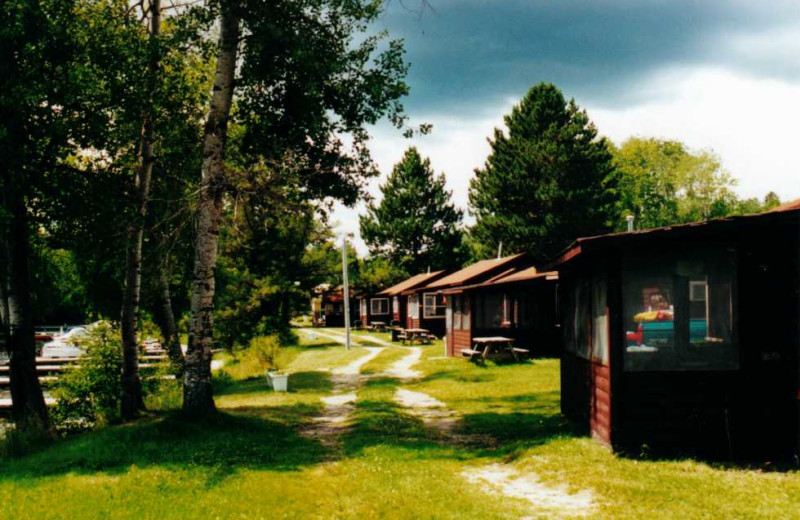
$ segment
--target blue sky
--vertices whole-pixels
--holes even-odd
[[[711,149],[721,157],[724,167],[739,180],[737,191],[744,196],[762,196],[771,189],[786,199],[800,197],[800,154],[796,154],[800,133],[800,1],[688,0],[429,0],[431,7],[420,10],[420,0],[391,0],[375,28],[388,30],[393,37],[404,39],[411,68],[407,79],[412,91],[404,103],[412,121],[433,123],[433,134],[408,141],[384,124],[373,129],[372,151],[383,175],[369,190],[379,197],[379,185],[408,146],[413,144],[430,157],[436,172],[444,172],[457,205],[466,208],[468,184],[475,168],[481,166],[489,152],[487,137],[530,86],[542,81],[553,82],[587,111],[601,133],[618,143],[633,135],[679,139],[695,149]],[[354,209],[336,208],[339,230],[357,233],[357,217],[364,205]]]

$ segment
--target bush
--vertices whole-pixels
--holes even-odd
[[[233,385],[235,381],[232,375],[223,369],[219,369],[212,376],[212,385],[215,391],[221,391],[228,388]]]
[[[119,414],[121,390],[121,370],[122,364],[121,343],[117,330],[107,323],[100,323],[95,327],[91,328],[83,345],[87,353],[81,357],[79,367],[64,372],[52,388],[52,395],[58,401],[51,415],[58,431],[67,432],[86,429],[117,419]]]
[[[250,346],[251,353],[255,356],[262,370],[267,370],[276,371],[281,369],[281,361],[280,357],[281,351],[281,343],[280,338],[276,335],[270,335],[268,336],[262,336],[251,339]]]

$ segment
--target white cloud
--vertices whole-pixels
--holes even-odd
[[[641,104],[624,109],[586,108],[601,132],[618,143],[633,135],[660,137],[679,140],[696,149],[710,148],[721,157],[724,167],[739,180],[737,191],[745,197],[760,196],[775,190],[784,200],[800,197],[800,155],[794,152],[797,145],[797,125],[800,120],[800,85],[769,79],[753,78],[718,69],[690,69],[678,69],[663,71],[646,80],[641,87],[657,94],[657,101]]]
[[[779,80],[755,78],[716,68],[664,69],[638,84],[636,99],[650,100],[621,109],[578,103],[586,108],[602,134],[618,143],[631,136],[659,137],[680,140],[695,149],[711,149],[720,156],[726,169],[740,181],[736,191],[747,197],[762,197],[769,191],[776,191],[783,200],[800,197],[800,156],[797,152],[797,126],[800,121],[800,85]],[[370,184],[370,192],[378,197],[379,187],[408,146],[413,145],[430,158],[436,173],[444,171],[457,205],[466,209],[469,182],[476,167],[482,166],[490,150],[486,140],[495,127],[502,126],[502,118],[517,100],[509,100],[490,112],[494,116],[463,114],[432,115],[418,119],[434,124],[434,133],[408,141],[392,128],[378,127],[374,131],[373,154],[381,170],[381,177]],[[358,214],[365,210],[362,203],[355,210],[338,207],[333,216],[341,222],[337,230],[355,233],[359,252],[366,255],[366,247],[358,236]]]

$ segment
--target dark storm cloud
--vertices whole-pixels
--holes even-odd
[[[406,8],[418,8],[420,0],[392,0],[380,23],[395,37],[404,37],[412,67],[408,78],[413,92],[406,105],[412,112],[439,113],[466,111],[475,114],[508,98],[521,96],[529,86],[541,81],[554,82],[581,104],[590,103],[610,107],[628,105],[647,98],[649,94],[637,90],[636,83],[649,73],[670,66],[708,66],[723,67],[763,77],[776,77],[795,80],[800,76],[800,59],[786,60],[768,54],[745,52],[733,45],[737,38],[768,35],[792,27],[800,29],[800,1],[698,0],[649,1],[645,0],[429,0],[434,11],[426,10],[419,15]]]

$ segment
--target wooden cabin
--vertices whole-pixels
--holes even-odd
[[[559,269],[564,345],[561,370],[562,411],[582,423],[592,436],[611,447],[637,454],[642,452],[689,453],[715,458],[787,459],[798,454],[800,313],[800,210],[790,206],[772,212],[669,227],[579,239],[553,265]]]
[[[320,302],[321,318],[319,323],[327,327],[344,327],[345,323],[344,316],[344,304],[343,289],[340,287],[326,290],[321,294]],[[349,308],[351,326],[356,321],[360,319],[358,307],[358,300],[351,295]]]
[[[407,296],[402,293],[413,290],[426,284],[439,279],[448,272],[442,270],[433,272],[418,274],[407,279],[376,294],[374,298],[386,300],[391,310],[391,318],[386,323],[395,323],[402,326],[407,326],[407,313],[408,307]],[[381,306],[386,305],[381,302]]]
[[[408,292],[408,327],[417,327],[427,329],[439,337],[444,337],[447,332],[447,298],[445,291],[465,286],[479,284],[503,274],[509,274],[518,268],[531,266],[529,256],[522,254],[507,257],[480,261],[430,283]],[[458,336],[462,338],[466,337],[465,332],[461,331]]]
[[[448,356],[460,356],[462,350],[472,349],[472,338],[498,336],[513,338],[516,346],[530,351],[533,356],[555,356],[560,354],[562,340],[557,318],[557,302],[556,293],[558,272],[539,272],[534,266],[507,270],[485,282],[443,290],[447,303],[447,318],[446,351]]]

